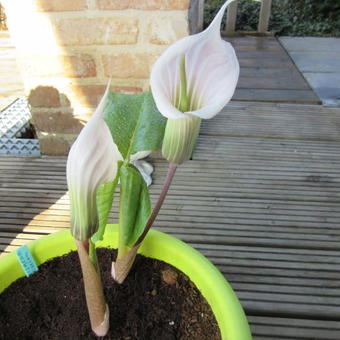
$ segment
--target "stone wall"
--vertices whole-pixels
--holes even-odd
[[[2,0],[6,11],[10,33],[18,54],[18,64],[22,74],[26,92],[32,109],[33,122],[37,131],[42,152],[46,154],[67,154],[70,146],[86,121],[88,120],[102,95],[109,77],[112,77],[112,90],[127,93],[136,93],[149,89],[149,72],[155,60],[169,44],[188,34],[188,14],[189,0]]]

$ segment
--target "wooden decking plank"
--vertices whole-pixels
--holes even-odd
[[[178,210],[185,208],[185,204],[203,206],[209,207],[212,206],[220,206],[226,209],[230,207],[259,208],[265,210],[265,211],[278,209],[287,210],[297,210],[308,211],[308,215],[310,210],[315,211],[335,212],[339,211],[339,203],[333,202],[314,202],[278,200],[274,201],[257,198],[248,199],[225,197],[218,198],[209,196],[210,197],[200,197],[189,195],[182,193],[180,202],[176,196],[168,195],[165,204],[172,202]],[[0,191],[4,195],[0,195],[0,202],[6,202],[6,200],[16,202],[39,203],[63,204],[62,205],[68,204],[69,201],[67,193],[59,193],[41,192],[43,193],[33,192],[7,191]],[[151,196],[154,201],[157,198],[159,193],[151,192]]]
[[[250,79],[255,80],[256,78],[260,80],[262,85],[265,79],[267,79],[268,83],[273,85],[273,88],[280,88],[284,89],[283,85],[285,85],[287,89],[309,89],[308,85],[301,76],[301,75],[296,69],[292,68],[265,69],[264,67],[263,69],[256,67],[250,67],[246,68],[240,68],[240,76],[238,84],[238,88],[263,88],[255,83],[250,85],[249,83],[245,83],[245,79]],[[278,82],[275,83],[271,78],[276,78]],[[283,86],[276,86],[281,83]],[[291,81],[294,80],[294,82]]]
[[[203,121],[201,135],[210,135],[248,137],[300,139],[309,140],[340,141],[340,113],[335,114],[331,113],[327,115],[318,115],[298,114],[292,111],[287,112],[283,115],[277,115],[275,116],[271,113],[254,113],[245,111],[241,109],[227,108],[221,114],[217,116],[211,121]],[[308,126],[306,123],[308,120]]]
[[[186,180],[186,178],[191,177],[191,182],[198,181],[204,183],[209,183],[211,174],[218,180],[227,182],[232,179],[239,183],[262,181],[269,181],[273,180],[278,184],[288,184],[290,183],[303,186],[315,187],[324,185],[325,187],[333,185],[337,186],[339,182],[340,174],[335,167],[339,164],[336,162],[332,162],[327,165],[323,168],[293,168],[295,169],[287,168],[283,169],[280,167],[275,166],[275,168],[269,169],[262,165],[255,167],[250,163],[247,168],[247,164],[240,164],[239,168],[231,158],[229,161],[219,165],[212,169],[207,166],[202,165],[202,169],[209,169],[210,175],[207,173],[198,174],[200,168],[192,169],[190,174],[190,169],[181,169],[181,176],[178,176],[178,183]],[[165,168],[161,172],[154,176],[154,179],[157,184],[161,184],[165,177]],[[32,174],[27,175],[23,175],[19,182],[26,183],[31,179]],[[65,179],[56,182],[60,182],[60,189],[65,188]],[[15,184],[17,177],[16,176],[9,176],[11,183]],[[5,181],[5,175],[0,175],[0,183]],[[44,178],[40,183],[49,182]],[[327,166],[333,169],[327,171]],[[7,191],[3,186],[2,191]],[[257,164],[261,163],[258,160]]]
[[[261,58],[260,54],[257,59],[253,56],[249,56],[249,58],[245,53],[243,56],[239,56],[238,59],[241,68],[255,68],[253,67],[272,69],[286,69],[288,73],[290,71],[289,70],[294,68],[295,67],[292,63],[291,60],[287,59],[285,56],[276,58],[268,59],[270,58],[261,59]]]
[[[241,38],[226,38],[235,48],[241,68],[241,73],[237,89],[233,97],[234,100],[255,101],[286,102],[309,103],[316,104],[321,102],[310,88],[305,80],[298,71],[286,52],[275,38],[253,38],[243,37]]]
[[[340,230],[339,221],[340,223],[340,214],[336,212],[327,211],[327,219],[324,211],[312,211],[308,213],[302,210],[297,212],[288,210],[274,211],[266,209],[261,210],[244,207],[233,209],[221,207],[209,207],[209,213],[205,211],[204,207],[208,207],[202,203],[200,206],[187,206],[164,204],[163,209],[163,213],[165,217],[172,218],[180,213],[194,223],[196,218],[206,222],[207,218],[212,218],[211,222],[214,226],[219,224],[229,226],[245,225],[257,226],[257,230],[265,229],[269,226],[276,229],[285,228],[289,229],[299,227],[299,229],[313,234],[320,230],[337,234]],[[16,205],[0,206],[0,211],[1,217],[24,216],[32,216],[30,217],[40,216],[43,218],[50,215],[55,216],[70,216],[70,209],[69,205],[57,206],[34,206],[22,204],[20,206]],[[272,222],[275,218],[275,224]],[[319,226],[322,222],[322,228]]]
[[[307,287],[303,285],[290,285],[292,286],[284,285],[269,284],[249,283],[245,283],[229,280],[235,290],[238,291],[258,293],[256,292],[265,293],[277,294],[280,300],[280,295],[283,294],[287,296],[286,294],[291,294],[291,300],[296,302],[295,296],[301,297],[304,296],[304,301],[310,302],[319,303],[320,297],[327,297],[334,302],[333,298],[335,297],[339,298],[339,291],[337,288],[321,287]],[[326,299],[321,302],[326,303]]]
[[[295,90],[287,89],[280,90],[278,89],[274,90],[268,89],[253,89],[237,88],[233,96],[233,100],[246,101],[254,102],[255,101],[264,102],[262,101],[273,102],[288,102],[300,104],[300,103],[305,104],[310,103],[317,104],[321,103],[318,97],[310,90],[301,90],[293,89]],[[249,65],[253,65],[250,62]]]
[[[188,242],[222,245],[228,244],[233,245],[241,244],[251,246],[261,245],[262,246],[273,247],[273,246],[290,248],[294,249],[299,247],[318,250],[321,249],[339,250],[339,234],[332,231],[325,231],[325,233],[314,233],[304,238],[304,230],[298,230],[294,236],[289,235],[294,231],[294,229],[282,231],[272,230],[268,227],[266,231],[258,231],[256,226],[241,229],[240,226],[228,225],[221,226],[226,229],[216,228],[216,225],[205,224],[201,223],[196,224],[183,222],[179,223],[175,223],[168,220],[159,220],[154,227],[160,230],[177,236]],[[26,227],[58,228],[63,229],[70,227],[69,219],[54,216],[54,218],[48,219],[46,218],[41,220],[37,219],[5,219],[1,224],[1,229],[14,232],[27,232]],[[195,228],[192,232],[187,230]],[[116,219],[111,222],[117,222]]]
[[[246,246],[220,245],[213,245],[194,243],[190,243],[193,247],[201,251],[208,256],[220,257],[229,256],[243,257],[248,259],[255,259],[259,258],[264,259],[273,259],[293,262],[316,263],[329,263],[336,264],[340,263],[340,258],[336,257],[339,253],[336,251],[324,250],[318,249],[317,251],[309,249],[302,249],[294,248],[296,249],[268,247]]]
[[[255,41],[251,39],[243,40],[244,38],[235,38],[230,41],[235,48],[241,67],[241,74],[237,88],[233,98],[234,100],[255,101],[285,102],[304,103],[311,103],[316,104],[321,103],[319,99],[311,89],[305,80],[298,71],[286,52],[275,39],[270,39],[266,42],[261,39]],[[266,76],[266,73],[272,74]]]
[[[242,159],[245,155],[249,159],[251,156],[267,158],[267,156],[271,158],[275,158],[275,154],[288,159],[296,159],[305,160],[303,159],[316,160],[322,158],[333,160],[338,160],[340,155],[340,142],[302,141],[279,139],[253,138],[248,137],[245,139],[235,138],[227,136],[221,136],[217,137],[201,135],[198,140],[195,150],[195,155],[194,159],[200,159],[196,157],[203,152],[207,153],[203,155],[205,160],[208,155],[208,151],[216,158],[217,154],[221,156],[219,158],[232,156],[235,154],[240,154]]]
[[[303,215],[304,211],[308,215],[318,215],[321,213],[334,213],[334,216],[338,216],[339,210],[339,203],[334,203],[295,201],[288,201],[280,200],[274,201],[259,199],[251,199],[247,200],[234,198],[196,197],[186,195],[182,195],[180,202],[175,196],[168,196],[164,204],[178,211],[185,211],[186,209],[196,211],[201,207],[206,207],[206,210],[219,211],[238,212],[242,213],[247,211],[255,213],[274,214],[282,214]],[[20,195],[20,192],[12,192],[19,195],[0,197],[0,206],[6,207],[6,201],[11,206],[28,207],[59,209],[68,209],[69,202],[68,195],[56,195],[55,198],[48,198],[28,197],[24,195]],[[151,195],[151,200],[156,201],[158,194],[154,191]],[[31,194],[29,191],[27,194]]]
[[[233,198],[253,199],[260,198],[268,200],[283,200],[319,202],[340,202],[340,192],[333,190],[326,190],[327,188],[320,189],[299,191],[298,190],[290,191],[289,188],[282,186],[275,189],[269,188],[267,189],[260,185],[251,187],[246,183],[241,186],[235,184],[233,188],[227,187],[219,187],[218,185],[207,187],[192,187],[197,185],[197,181],[191,184],[179,185],[175,183],[172,187],[172,191],[168,194],[176,197],[180,196],[183,191],[187,191],[186,194],[193,196],[199,195],[202,197],[208,197],[212,195],[219,199],[228,197]],[[20,192],[20,191],[25,190],[31,192],[39,193],[45,190],[54,191],[52,192],[62,194],[66,191],[62,189],[56,190],[58,186],[50,186],[48,187],[41,185],[33,187],[28,184],[18,184],[11,188],[11,190]],[[153,190],[158,193],[160,192],[162,185],[154,185]],[[11,186],[4,186],[7,191]]]
[[[287,339],[291,340],[295,339],[298,340],[302,339],[307,340],[313,339],[326,340],[336,340],[339,338],[340,330],[339,321],[309,320],[293,318],[281,318],[258,316],[250,316],[248,317],[250,324],[254,340],[272,340]],[[274,333],[276,337],[272,337]]]
[[[254,67],[246,67],[240,69],[240,76],[237,85],[238,89],[264,89],[289,90],[293,89],[298,90],[302,90],[311,91],[309,86],[296,69],[292,68],[262,69]]]
[[[309,112],[313,114],[327,113],[334,112],[334,113],[339,112],[339,107],[334,107],[306,104],[301,104],[297,105],[293,103],[278,103],[258,102],[254,103],[246,102],[234,101],[230,101],[227,106],[231,108],[243,108],[243,110],[257,112],[268,111],[268,112],[272,111],[274,115],[285,111],[290,110],[298,112]]]
[[[18,239],[29,240],[34,240],[39,238],[43,235],[36,234],[14,233],[0,231],[0,238],[3,239],[13,240],[14,238]],[[6,244],[5,242],[4,244]]]
[[[186,232],[185,228],[194,227],[193,233],[205,235],[205,231],[204,226],[209,225],[208,231],[213,232],[217,235],[229,236],[246,234],[255,238],[260,238],[263,236],[268,236],[280,238],[285,238],[290,241],[295,240],[320,240],[320,247],[324,242],[333,241],[339,241],[340,229],[339,224],[336,219],[333,223],[326,224],[324,228],[320,227],[321,222],[299,221],[288,222],[285,220],[274,219],[272,215],[268,215],[267,219],[256,219],[256,214],[253,221],[251,215],[240,218],[236,218],[228,215],[222,218],[212,218],[209,222],[209,216],[197,217],[193,215],[183,215],[183,219],[179,220],[176,216],[176,210],[171,214],[166,210],[163,217],[157,220],[156,226],[165,225],[175,230]],[[49,213],[25,213],[13,212],[11,208],[9,212],[1,212],[0,215],[3,220],[2,225],[3,223],[10,224],[22,224],[29,223],[32,225],[35,223],[49,223],[48,221],[58,220],[58,222],[62,222],[69,223],[70,215],[69,211],[53,211]],[[112,215],[112,221],[117,222],[117,215]],[[224,222],[227,218],[229,222]],[[191,234],[189,230],[187,234]]]
[[[173,189],[175,191],[180,189],[186,187],[188,191],[196,191],[200,188],[205,191],[216,190],[216,191],[238,189],[242,190],[243,185],[251,189],[276,190],[280,190],[283,192],[288,190],[293,191],[299,191],[305,194],[316,191],[321,193],[332,192],[337,193],[340,184],[338,177],[326,175],[322,176],[318,172],[314,177],[308,176],[298,180],[294,178],[288,179],[283,179],[273,176],[266,177],[266,175],[262,176],[255,176],[252,178],[247,178],[247,176],[239,176],[230,174],[216,173],[216,180],[204,176],[199,182],[199,176],[192,176],[185,174],[179,174],[178,177],[174,182]],[[28,179],[17,182],[16,180],[1,183],[0,177],[0,184],[3,189],[19,187],[26,188],[31,184],[31,188],[43,188],[45,185],[49,188],[53,188],[66,191],[67,187],[65,181],[53,185],[49,185],[50,180],[38,182]],[[152,189],[155,193],[159,190],[165,177],[155,177],[155,183]],[[197,186],[189,188],[192,184]],[[198,188],[197,183],[200,184]]]
[[[199,230],[196,232],[189,233],[188,229],[193,228],[193,224],[186,225],[186,227],[182,229],[174,226],[169,227],[170,222],[166,222],[158,221],[155,227],[162,231],[176,236],[186,242],[193,243],[200,243],[222,245],[228,244],[235,245],[239,244],[244,245],[257,245],[265,247],[279,247],[292,248],[323,249],[338,250],[340,249],[338,236],[336,240],[322,241],[299,238],[291,238],[287,239],[283,237],[279,238],[277,234],[269,231],[266,233],[251,233],[247,231],[240,232],[230,231],[232,232],[219,233],[214,229],[210,230],[210,233],[207,225],[201,225]],[[216,236],[211,234],[216,233]]]
[[[231,245],[236,245],[240,244],[250,246],[274,247],[310,249],[339,250],[339,235],[335,235],[336,233],[330,231],[323,234],[315,234],[304,237],[303,231],[292,236],[288,231],[284,232],[276,231],[268,227],[268,231],[256,231],[256,226],[241,229],[238,225],[236,229],[232,224],[228,230],[228,225],[223,225],[221,230],[207,223],[179,222],[174,222],[168,219],[158,219],[155,225],[155,228],[173,235],[189,243],[200,243],[222,245],[230,244]],[[27,218],[15,219],[3,219],[0,226],[2,230],[14,232],[30,232],[31,229],[36,231],[40,228],[51,231],[66,229],[70,227],[69,220],[55,217],[52,219],[32,219]]]

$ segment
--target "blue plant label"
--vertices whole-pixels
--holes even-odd
[[[28,277],[39,270],[32,255],[29,250],[29,248],[25,245],[16,250],[16,255],[26,276]]]

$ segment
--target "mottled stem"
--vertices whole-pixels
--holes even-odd
[[[178,164],[170,162],[167,175],[161,192],[157,202],[150,217],[147,222],[147,223],[143,232],[136,242],[134,246],[122,257],[118,257],[116,261],[112,263],[112,267],[111,272],[113,279],[117,282],[121,284],[125,279],[130,271],[135,259],[138,249],[148,232],[152,226],[160,210],[170,186],[177,168]]]
[[[177,168],[178,164],[174,163],[169,163],[169,166],[166,178],[161,192],[157,202],[155,206],[143,232],[136,242],[135,246],[139,245],[144,239],[146,235],[152,226],[162,206],[171,184]]]
[[[107,334],[109,327],[109,310],[106,304],[96,256],[94,245],[90,240],[86,242],[76,241],[77,249],[80,261],[83,277],[84,287],[86,299],[90,320],[92,331],[98,336],[104,336]]]

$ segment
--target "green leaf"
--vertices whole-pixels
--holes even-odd
[[[112,206],[114,194],[118,182],[119,176],[119,169],[118,167],[117,175],[114,181],[101,184],[98,188],[96,194],[96,201],[98,217],[99,225],[97,232],[92,236],[92,240],[94,243],[103,239],[103,237],[105,230],[109,213],[110,213]]]
[[[132,247],[142,233],[147,221],[151,214],[151,204],[147,186],[140,173],[132,164],[123,164],[120,170],[120,194],[119,217],[119,246],[122,250],[127,246]]]
[[[114,93],[110,93],[106,102],[104,112],[104,119],[110,129],[113,139],[124,159],[128,159],[130,155],[140,151],[156,151],[158,148],[163,138],[166,120],[157,109],[150,91],[135,95],[130,95]]]

